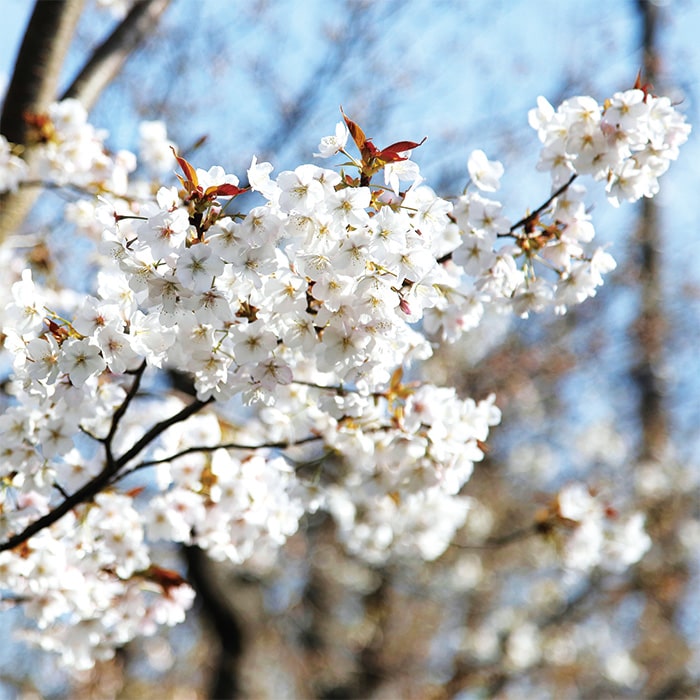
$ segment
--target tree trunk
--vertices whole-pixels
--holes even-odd
[[[55,0],[49,3],[37,0],[20,48],[6,96],[0,122],[0,132],[11,142],[24,147],[24,159],[31,163],[30,129],[25,117],[29,114],[39,114],[45,112],[56,96],[61,69],[84,5],[84,0]],[[38,189],[25,187],[16,192],[0,195],[0,244],[11,234],[17,231],[32,205],[38,193]]]

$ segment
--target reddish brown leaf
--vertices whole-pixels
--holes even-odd
[[[371,140],[367,139],[365,142],[365,146],[362,151],[363,157],[377,157],[380,153]]]
[[[178,175],[178,177],[185,187],[187,187],[186,183],[189,182],[195,189],[198,185],[198,180],[195,168],[185,159],[178,155],[174,148],[171,147],[176,159],[184,174],[186,179],[186,182],[181,179]]]
[[[172,587],[176,587],[185,583],[185,579],[175,571],[151,564],[145,573],[145,576],[150,580],[158,584],[167,592],[168,589]]]
[[[139,495],[144,491],[146,487],[144,486],[138,486],[140,487],[135,487],[131,489],[126,492],[126,495],[132,498],[136,498]]]
[[[653,86],[649,83],[642,83],[642,69],[640,68],[637,74],[635,82],[633,86],[634,89],[638,89],[643,91],[645,98],[652,92]]]
[[[388,163],[406,160],[406,156],[400,155],[403,153],[417,148],[425,142],[426,138],[424,138],[421,142],[401,141],[395,143],[385,148],[376,155],[383,161]]]
[[[378,158],[385,163],[389,163],[407,160],[406,156],[399,155],[399,153],[391,150],[392,149],[385,149],[380,152],[377,155]]]
[[[224,183],[224,184],[207,188],[205,192],[206,196],[212,195],[221,196],[236,196],[245,192],[248,188],[240,188],[232,184]]]
[[[425,136],[420,142],[404,141],[400,141],[393,144],[383,150],[390,150],[398,153],[403,152],[414,149],[422,145],[427,139]]]
[[[70,334],[68,330],[64,327],[58,325],[52,320],[47,318],[43,320],[48,326],[49,331],[51,334],[59,344],[63,342]]]
[[[353,121],[346,116],[341,107],[341,113],[351,135],[358,148],[362,152],[365,148],[365,144],[367,143],[367,139],[363,131],[358,124]]]

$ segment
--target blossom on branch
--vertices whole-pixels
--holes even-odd
[[[8,286],[0,317],[5,349],[13,355],[12,402],[0,418],[4,470],[0,554],[0,588],[27,602],[26,611],[40,631],[34,640],[75,668],[86,668],[129,640],[182,620],[194,594],[179,574],[163,567],[152,544],[159,539],[199,546],[216,559],[268,568],[306,515],[322,509],[334,519],[338,537],[350,553],[375,567],[406,558],[435,559],[443,554],[475,504],[463,492],[501,414],[492,395],[478,402],[421,379],[419,367],[439,341],[452,342],[480,325],[487,312],[525,316],[550,310],[560,313],[594,295],[616,261],[598,243],[579,177],[587,175],[602,183],[612,204],[651,195],[691,129],[668,101],[633,88],[599,105],[592,97],[571,98],[555,108],[541,97],[529,118],[543,146],[539,169],[549,171],[553,186],[544,203],[519,219],[505,217],[505,204],[487,196],[498,190],[504,167],[475,149],[464,173],[472,186],[450,201],[426,185],[411,154],[422,142],[398,141],[380,150],[348,116],[319,144],[319,157],[340,153],[352,159],[335,170],[306,163],[272,177],[273,165],[252,159],[246,188],[220,165],[204,170],[171,153],[180,187],[162,187],[145,201],[128,193],[149,191],[128,180],[137,163],[128,153],[110,154],[78,103],[67,100],[34,117],[37,156],[49,185],[75,185],[95,192],[95,199],[71,208],[70,215],[97,244],[98,271],[90,295],[53,292],[27,269]],[[545,522],[570,528],[560,552],[569,570],[618,569],[638,561],[650,544],[639,513],[615,520],[601,502],[582,487],[563,489]],[[12,191],[33,175],[4,140],[0,140],[0,191]],[[161,170],[168,143],[163,127],[151,123],[142,130],[146,160]],[[196,398],[167,389],[157,370],[188,378]],[[257,199],[248,211],[237,211],[238,196],[249,189]],[[241,403],[248,408],[240,426],[231,418]],[[345,153],[351,137],[359,156]]]

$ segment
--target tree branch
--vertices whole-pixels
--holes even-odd
[[[146,360],[144,360],[135,372],[135,378],[124,400],[114,413],[112,419],[109,432],[103,440],[109,452],[113,438],[118,426],[119,422],[125,413],[130,403],[133,399],[138,391],[142,377],[147,365]]]
[[[187,405],[176,414],[156,424],[148,431],[125,453],[120,458],[115,461],[117,468],[114,473],[124,466],[135,457],[153,441],[157,437],[171,426],[183,421],[195,414],[215,399],[211,398],[204,401],[196,400]]]
[[[56,96],[60,72],[84,4],[84,0],[56,0],[49,2],[37,1],[20,48],[6,95],[0,121],[0,132],[11,142],[25,147],[24,159],[31,163],[30,130],[24,115],[44,113]],[[36,197],[38,190],[24,187],[21,191],[0,195],[0,242],[17,229],[26,216]]]
[[[526,228],[528,224],[535,222],[539,215],[543,212],[550,206],[552,202],[569,188],[577,178],[577,174],[573,174],[568,181],[561,186],[538,208],[511,226],[508,234],[499,234],[499,236],[508,236],[514,233],[520,227]]]
[[[316,441],[321,440],[322,436],[308,436],[295,441],[286,442],[266,443],[255,445],[249,445],[237,443],[224,443],[211,446],[193,446],[163,458],[155,460],[150,460],[142,462],[120,475],[120,478],[141,469],[170,462],[176,459],[190,454],[199,453],[208,453],[213,452],[219,449],[232,449],[252,451],[263,449],[286,449]]]
[[[76,98],[89,110],[112,80],[116,77],[131,54],[144,39],[152,32],[160,17],[169,4],[171,0],[138,0],[124,19],[114,30],[94,51],[70,86],[66,90],[60,99]]]
[[[45,515],[30,524],[22,531],[10,537],[0,544],[0,552],[11,549],[25,542],[36,534],[52,525],[75,507],[94,498],[102,490],[107,487],[115,474],[164,431],[171,426],[186,419],[200,410],[212,400],[203,401],[195,401],[188,405],[172,416],[156,424],[149,430],[128,450],[118,459],[111,458],[108,451],[107,464],[101,472]],[[137,375],[134,384],[138,383],[141,375]],[[124,402],[130,401],[131,391]]]
[[[541,532],[541,528],[538,523],[534,523],[502,535],[486,539],[482,544],[474,545],[451,542],[450,546],[458,549],[469,550],[482,550],[495,549],[509,545],[526,539]]]

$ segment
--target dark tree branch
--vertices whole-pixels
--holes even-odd
[[[220,449],[243,450],[252,451],[264,449],[287,449],[317,441],[323,437],[311,435],[294,441],[284,442],[264,443],[255,445],[236,443],[225,443],[209,446],[193,446],[185,449],[161,459],[144,461],[136,465],[127,471],[118,475],[120,479],[136,471],[152,466],[167,463],[184,456],[197,453],[210,453]]]
[[[61,99],[76,98],[89,110],[112,80],[116,77],[131,54],[153,31],[163,13],[171,0],[138,0],[123,20],[114,30],[94,51],[70,86],[66,89]]]
[[[211,398],[205,401],[196,400],[186,406],[177,413],[170,417],[156,424],[149,430],[125,453],[120,458],[116,460],[117,470],[120,469],[133,459],[161,434],[171,426],[183,421],[200,411],[203,407],[214,401]]]
[[[469,550],[481,550],[496,549],[507,546],[513,543],[521,541],[542,533],[542,527],[538,522],[510,532],[503,535],[492,537],[485,540],[482,544],[474,545],[455,543],[451,543],[450,546],[458,549]]]
[[[112,456],[111,444],[105,444],[107,456],[105,467],[101,472],[75,492],[56,506],[48,513],[30,524],[23,530],[0,543],[0,551],[10,550],[27,541],[34,535],[51,526],[78,505],[88,502],[109,485],[115,475],[153,441],[169,427],[185,420],[199,411],[211,401],[200,401],[196,400],[189,404],[172,416],[156,424],[141,437],[130,449],[117,459]],[[132,387],[119,411],[132,400],[137,391]],[[137,386],[142,373],[138,373],[133,383]],[[110,430],[110,434],[114,436],[114,431]]]
[[[577,178],[579,174],[573,174],[568,181],[555,190],[545,202],[532,212],[510,226],[509,232],[505,233],[499,233],[497,237],[512,237],[519,228],[523,228],[527,231],[527,227],[538,219],[539,215],[543,213],[552,203],[557,198],[567,191]],[[441,264],[453,258],[451,252],[437,259],[437,263]]]
[[[146,361],[144,360],[135,372],[135,378],[123,402],[113,414],[109,432],[103,441],[107,449],[108,455],[111,455],[111,445],[118,426],[119,422],[127,410],[129,405],[137,393],[140,386],[141,379],[146,368]]]
[[[540,214],[546,210],[556,198],[563,194],[573,183],[577,179],[577,174],[573,174],[568,181],[561,186],[539,207],[531,213],[520,220],[511,226],[508,234],[498,234],[501,235],[512,235],[519,227],[527,228],[528,225],[536,221]]]

